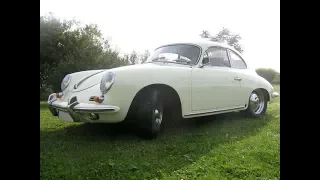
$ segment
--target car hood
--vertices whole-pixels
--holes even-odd
[[[69,89],[73,92],[79,92],[99,84],[105,72],[111,71],[115,73],[116,74],[121,72],[122,71],[130,71],[134,70],[143,71],[143,69],[148,68],[164,68],[164,66],[168,67],[178,67],[176,66],[186,67],[186,65],[175,64],[167,63],[147,63],[145,64],[140,64],[124,66],[110,69],[93,70],[89,71],[84,71],[72,74],[72,80],[69,86],[70,86]]]
[[[72,79],[69,86],[69,90],[73,92],[76,92],[84,90],[89,88],[99,83],[100,83],[102,77],[106,69],[100,69],[102,70],[97,70],[83,71],[75,73],[72,74]]]
[[[111,69],[109,69],[110,71],[115,72],[135,70],[142,70],[148,68],[148,69],[151,68],[157,69],[158,68],[168,68],[173,67],[171,68],[178,67],[190,67],[189,65],[173,63],[153,62],[155,63],[150,63],[140,64],[124,66]]]

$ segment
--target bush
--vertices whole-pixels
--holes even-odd
[[[272,84],[280,84],[280,73],[277,72],[272,82]]]
[[[274,69],[268,68],[269,69],[265,68],[258,68],[260,69],[256,69],[257,74],[264,78],[269,82],[271,83],[274,79],[277,73]]]
[[[46,85],[42,85],[44,86],[40,87],[40,101],[46,101],[51,93],[53,93],[52,88]]]

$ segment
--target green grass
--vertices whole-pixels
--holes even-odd
[[[40,102],[40,179],[173,179],[177,180],[186,179],[280,179],[280,97],[272,104],[268,104],[268,110],[264,118],[258,119],[245,118],[239,113],[234,113],[186,120],[177,126],[169,128],[157,138],[152,140],[144,140],[120,127],[108,125],[73,123],[69,123],[52,116],[48,110],[45,102]],[[275,90],[280,93],[280,86],[275,84]]]

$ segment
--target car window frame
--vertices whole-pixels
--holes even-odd
[[[227,48],[229,60],[231,65],[231,68],[238,69],[248,69],[247,63],[245,62],[241,55],[238,54],[238,53],[231,49]],[[233,61],[232,59],[231,61],[231,56],[230,52],[231,52],[237,55],[244,64],[246,66],[243,68],[239,68],[234,66]]]
[[[210,65],[206,65],[207,67],[222,68],[232,68],[232,66],[229,55],[228,48],[223,47],[219,46],[210,46],[209,48],[208,46],[204,52],[204,54],[207,54],[209,56],[207,51],[212,48],[216,48],[225,50],[227,55],[227,56],[230,66],[212,66],[210,62]],[[202,64],[203,58],[202,56],[201,64]]]

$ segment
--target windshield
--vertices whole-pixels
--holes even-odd
[[[155,50],[149,58],[148,57],[147,63],[152,62],[168,62],[186,64],[196,64],[199,57],[201,51],[199,47],[192,45],[182,44],[179,44],[175,45],[169,45],[161,47]]]

